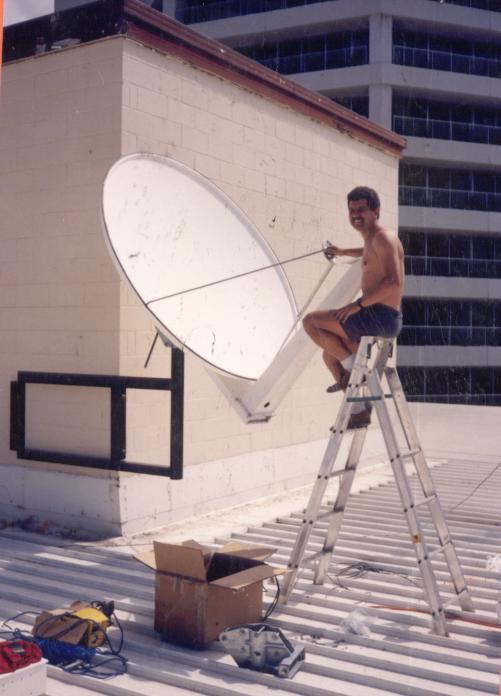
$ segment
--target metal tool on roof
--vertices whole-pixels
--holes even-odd
[[[334,469],[354,404],[363,401],[372,405],[376,411],[405,515],[410,538],[416,554],[424,596],[431,610],[433,631],[440,635],[448,635],[445,610],[450,600],[442,600],[432,564],[432,560],[442,553],[449,571],[455,593],[451,600],[458,601],[463,611],[474,611],[473,604],[423,450],[420,443],[397,371],[387,365],[393,346],[393,339],[378,339],[363,336],[358,350],[347,390],[330,437],[288,565],[290,571],[286,576],[281,588],[280,602],[286,603],[293,588],[301,565],[313,563],[315,567],[314,584],[323,584],[335,548],[345,509],[367,432],[367,427],[355,430],[345,467]],[[422,505],[428,508],[439,543],[433,551],[429,550],[417,511]],[[316,522],[327,523],[322,550],[305,558],[305,550]],[[338,493],[333,506],[326,512],[320,512],[328,484],[333,477],[340,477]],[[413,463],[423,494],[421,500],[415,501],[405,462]],[[407,447],[402,450],[388,407],[388,402],[393,402]],[[383,376],[387,381],[389,393],[384,392],[382,382]],[[372,346],[378,346],[376,357],[372,354]]]
[[[294,647],[280,629],[263,623],[249,624],[227,629],[220,634],[219,639],[224,648],[235,660],[239,666],[263,672],[271,673],[282,678],[292,678],[301,667],[305,659],[305,648]]]

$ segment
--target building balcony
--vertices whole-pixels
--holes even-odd
[[[469,210],[454,210],[445,208],[415,207],[407,205],[401,205],[399,209],[399,222],[400,228],[417,229],[426,231],[431,229],[439,231],[497,234],[501,231],[501,213]]]
[[[458,346],[436,345],[410,346],[399,344],[397,354],[397,363],[399,368],[415,368],[415,382],[422,378],[423,369],[435,369],[436,373],[435,377],[437,382],[443,382],[443,392],[460,394],[464,397],[462,403],[469,403],[466,396],[473,394],[486,394],[501,395],[501,348],[497,346]],[[459,389],[447,385],[447,373],[448,369],[456,371],[461,369],[468,373],[469,377]],[[418,383],[412,388],[412,382],[406,386],[406,393],[424,394]],[[471,370],[481,372],[482,376],[472,383],[471,378]],[[436,394],[436,388],[429,391]],[[461,403],[458,398],[454,403]],[[400,374],[402,381],[404,375]]]
[[[368,46],[358,46],[318,51],[304,52],[292,55],[280,56],[265,58],[259,58],[249,55],[248,51],[243,52],[253,58],[266,67],[282,74],[288,75],[350,67],[360,65],[367,64],[369,59],[369,50]]]
[[[485,170],[501,170],[501,146],[490,145],[481,143],[432,139],[416,137],[407,137],[407,144],[404,161],[408,163],[421,164],[427,166],[449,167],[454,166],[473,168],[478,171]]]

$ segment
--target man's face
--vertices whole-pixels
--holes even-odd
[[[363,199],[353,201],[349,201],[348,206],[350,223],[356,230],[363,231],[370,229],[375,224],[379,217],[379,208],[372,210],[369,207],[367,200]]]

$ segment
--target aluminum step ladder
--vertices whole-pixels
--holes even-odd
[[[415,551],[422,582],[422,589],[431,611],[433,632],[443,636],[448,636],[445,608],[451,601],[458,601],[463,611],[475,611],[440,502],[414,426],[406,398],[396,369],[386,365],[392,353],[393,339],[376,339],[372,337],[363,337],[357,352],[348,387],[330,437],[290,559],[287,573],[281,586],[280,603],[286,603],[294,587],[301,566],[314,565],[314,584],[323,584],[335,547],[349,495],[367,432],[367,427],[355,430],[344,468],[334,469],[343,437],[346,433],[354,403],[364,401],[373,406],[378,418],[403,508],[411,541]],[[443,603],[431,561],[440,552],[444,555],[455,592],[451,599]],[[417,512],[419,506],[428,506],[440,545],[429,553]],[[306,548],[316,521],[328,522],[322,550],[305,558]],[[329,483],[334,477],[340,477],[338,493],[333,507],[326,513],[319,513]],[[407,460],[412,460],[424,496],[418,502],[414,498],[405,465]],[[399,444],[386,400],[393,401],[406,442],[405,452]],[[384,392],[382,384],[383,376],[387,381],[389,393]]]

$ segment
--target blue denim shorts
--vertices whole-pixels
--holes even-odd
[[[347,335],[352,341],[359,342],[362,336],[375,336],[385,338],[390,338],[398,336],[402,327],[402,313],[399,311],[385,304],[378,303],[367,307],[362,307],[360,311],[350,316],[342,325]]]

